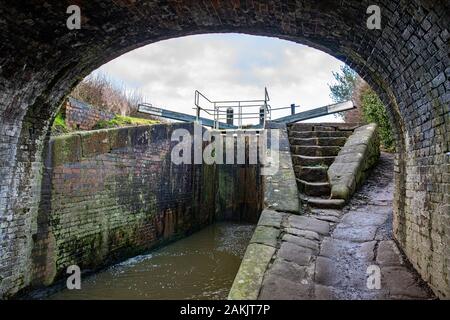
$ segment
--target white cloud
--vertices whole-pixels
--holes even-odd
[[[153,105],[194,115],[194,90],[200,90],[213,100],[230,100],[263,99],[264,86],[267,86],[273,107],[286,107],[293,103],[299,104],[304,110],[332,103],[327,84],[333,82],[332,71],[337,71],[342,63],[329,55],[309,47],[286,41],[273,38],[231,34],[209,34],[166,40],[137,49],[111,61],[97,70],[128,86],[139,89]],[[287,111],[274,113],[272,117],[287,115]],[[324,120],[335,120],[334,116],[329,116]]]

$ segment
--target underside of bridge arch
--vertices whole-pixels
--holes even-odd
[[[30,258],[36,226],[42,171],[42,152],[50,123],[61,102],[74,86],[91,71],[117,56],[141,46],[165,39],[195,34],[218,32],[235,32],[276,37],[308,45],[331,54],[351,66],[377,91],[386,106],[394,128],[397,145],[395,176],[394,232],[397,240],[414,266],[440,297],[450,297],[450,221],[449,204],[450,168],[449,164],[450,124],[450,85],[449,46],[450,6],[447,0],[382,0],[374,1],[346,0],[248,1],[244,0],[224,1],[166,1],[104,0],[74,1],[81,7],[81,30],[70,30],[66,27],[67,9],[72,1],[43,2],[25,1],[3,1],[0,5],[0,209],[0,296],[6,297],[31,284]],[[381,7],[382,30],[369,30],[366,25],[368,5],[376,4]]]

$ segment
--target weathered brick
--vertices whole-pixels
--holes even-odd
[[[25,275],[29,274],[31,263],[29,254],[40,205],[39,199],[42,169],[42,156],[50,120],[71,88],[83,77],[102,63],[139,46],[164,39],[196,33],[223,32],[232,31],[275,36],[315,45],[340,58],[356,70],[377,92],[387,108],[395,135],[399,156],[396,162],[395,177],[396,188],[394,229],[396,238],[424,279],[442,279],[443,265],[427,263],[433,251],[433,243],[419,250],[414,250],[418,234],[430,235],[428,226],[412,222],[407,228],[407,221],[422,212],[430,216],[432,221],[442,213],[431,210],[424,185],[433,176],[442,175],[443,164],[448,164],[450,121],[448,103],[448,29],[448,1],[416,0],[396,2],[389,0],[378,1],[383,17],[383,31],[367,30],[365,22],[367,1],[282,1],[282,5],[275,5],[276,1],[244,1],[233,7],[226,1],[197,2],[179,1],[160,2],[152,1],[128,1],[126,5],[105,6],[102,1],[93,0],[80,8],[89,19],[83,19],[81,30],[69,31],[63,22],[68,3],[62,1],[49,3],[1,2],[0,7],[2,18],[2,57],[0,61],[0,145],[5,145],[0,153],[1,166],[10,169],[0,172],[0,184],[7,187],[5,200],[0,200],[0,217],[13,215],[16,227],[1,230],[0,235],[8,234],[4,245],[10,258],[6,261],[7,267],[0,272],[0,296],[13,294],[31,282]],[[449,272],[444,280],[434,282],[435,292],[441,297],[449,298]],[[432,189],[439,193],[445,192],[442,182],[431,181]],[[433,125],[435,130],[430,136],[437,139],[432,141],[419,133],[429,130]],[[444,242],[448,261],[450,234],[446,233]],[[426,117],[421,117],[419,107],[429,105]],[[110,23],[110,17],[114,17],[114,28],[101,28]],[[425,172],[417,172],[416,167],[421,165],[428,166]],[[439,116],[443,116],[445,123],[432,122]],[[416,183],[415,187],[407,188],[405,182]],[[448,203],[449,195],[444,193],[444,203]]]

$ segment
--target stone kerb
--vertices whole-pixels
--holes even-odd
[[[279,169],[275,174],[263,176],[264,194],[264,204],[265,208],[273,209],[273,210],[293,213],[298,214],[300,205],[298,191],[295,174],[293,167],[286,124],[279,124],[272,122],[268,122],[265,127],[269,132],[268,139],[271,137],[270,130],[278,130],[279,146],[278,150],[279,154]],[[272,143],[268,140],[268,148],[271,149]]]
[[[279,170],[273,175],[263,176],[264,194],[264,204],[265,208],[262,212],[256,228],[236,276],[229,294],[228,299],[233,300],[256,300],[260,293],[265,273],[276,252],[279,240],[281,236],[283,220],[290,214],[300,214],[300,209],[299,196],[293,168],[286,125],[269,122],[266,126],[266,130],[279,130]],[[271,141],[268,141],[268,149],[272,146]],[[266,136],[271,137],[270,133]]]
[[[377,130],[377,126],[374,122],[355,129],[352,135],[348,139],[333,163],[329,168],[327,173],[329,182],[331,187],[331,199],[343,199],[347,201],[364,180],[367,176],[369,169],[373,167],[377,162],[380,154],[379,145],[379,140]]]
[[[228,300],[255,300],[258,298],[262,285],[265,273],[276,251],[277,245],[282,229],[282,222],[286,213],[277,212],[272,210],[266,209],[262,213],[249,245],[243,259],[228,296]]]

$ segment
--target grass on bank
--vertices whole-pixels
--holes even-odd
[[[71,130],[66,124],[64,116],[61,112],[58,112],[55,118],[51,129],[52,135],[60,135],[65,134],[70,132]]]
[[[97,129],[116,128],[131,126],[150,125],[160,123],[160,121],[156,120],[152,120],[127,116],[116,115],[113,119],[109,120],[101,120],[97,123],[93,129]]]

